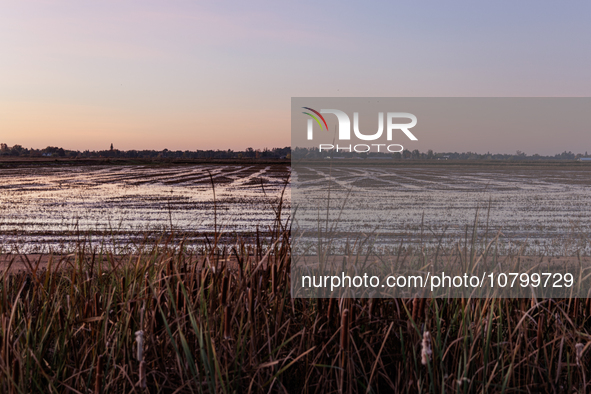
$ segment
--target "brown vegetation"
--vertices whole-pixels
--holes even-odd
[[[3,273],[0,283],[0,367],[2,392],[289,392],[435,392],[450,391],[475,392],[490,391],[585,392],[589,371],[588,352],[591,305],[587,300],[483,299],[476,300],[454,299],[291,299],[290,294],[289,232],[278,231],[266,253],[258,246],[249,249],[244,243],[233,250],[212,249],[205,255],[190,259],[183,253],[183,246],[157,248],[123,259],[80,251],[74,256],[76,266],[63,270],[30,268],[18,274]],[[236,269],[230,269],[225,262],[230,254],[236,259]]]

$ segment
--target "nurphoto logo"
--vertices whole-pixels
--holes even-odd
[[[351,141],[351,122],[349,117],[345,112],[335,109],[322,109],[318,111],[309,107],[301,107],[310,112],[301,112],[310,117],[307,122],[307,140],[314,140],[314,121],[317,123],[321,131],[328,130],[328,125],[325,118],[322,114],[332,114],[337,117],[338,125],[338,141]],[[415,136],[409,129],[413,128],[417,123],[417,117],[411,113],[399,112],[387,112],[386,117],[386,138],[388,142],[393,140],[393,130],[400,130],[412,141],[418,140]],[[336,149],[337,152],[342,150],[353,151],[360,153],[365,152],[369,152],[373,146],[375,151],[380,152],[383,146],[387,152],[402,152],[404,148],[399,144],[361,144],[342,146],[331,144],[319,144],[319,151]],[[354,137],[359,140],[366,141],[376,141],[382,137],[384,130],[384,112],[378,112],[378,131],[372,134],[365,134],[360,131],[359,124],[359,112],[353,112],[353,127]],[[410,123],[395,123],[395,119],[409,119]]]

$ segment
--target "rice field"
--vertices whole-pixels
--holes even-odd
[[[0,173],[0,240],[7,253],[14,249],[24,253],[66,253],[73,249],[82,235],[93,246],[128,245],[130,240],[141,242],[150,233],[160,234],[173,231],[193,241],[203,240],[203,234],[212,233],[215,227],[225,234],[252,238],[258,226],[260,232],[267,232],[274,219],[273,210],[283,193],[285,201],[289,204],[288,165],[256,165],[118,166],[57,166],[4,168]]]
[[[292,204],[298,208],[298,223],[303,232],[313,233],[318,227],[318,220],[325,221],[328,203],[332,206],[330,221],[335,224],[335,231],[342,233],[341,239],[351,238],[352,234],[375,232],[377,246],[398,246],[402,240],[405,244],[451,245],[465,235],[466,227],[473,224],[474,217],[478,213],[480,235],[502,233],[501,238],[507,246],[506,254],[527,244],[526,253],[559,256],[591,253],[591,166],[577,165],[476,165],[468,163],[460,165],[399,165],[385,164],[370,166],[364,164],[340,162],[332,165],[303,162],[294,167],[292,187]]]
[[[56,166],[3,168],[0,174],[0,239],[6,252],[17,250],[23,253],[55,252],[66,253],[76,245],[81,234],[95,246],[128,245],[131,239],[140,244],[147,235],[173,231],[196,244],[217,226],[228,238],[245,237],[252,243],[257,229],[265,233],[273,221],[273,208],[282,196],[285,206],[284,215],[289,215],[292,197],[291,183],[285,184],[292,168],[285,165],[254,165],[250,165],[116,166]],[[382,246],[397,245],[402,241],[409,244],[426,243],[430,240],[450,244],[463,235],[479,209],[480,230],[494,234],[500,230],[507,245],[518,248],[527,243],[527,252],[558,256],[591,253],[588,235],[591,228],[591,166],[572,165],[516,166],[468,165],[370,166],[360,164],[330,167],[324,165],[296,166],[293,194],[300,224],[315,223],[319,213],[326,209],[329,177],[333,202],[348,197],[347,206],[355,211],[349,217],[346,210],[339,216],[339,229],[344,232],[357,232],[375,229]]]

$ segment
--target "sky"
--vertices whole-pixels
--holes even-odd
[[[591,3],[582,1],[563,2],[537,1],[419,1],[409,2],[311,1],[307,2],[247,1],[107,1],[4,1],[0,20],[0,142],[44,149],[47,145],[79,150],[108,149],[112,142],[117,149],[167,149],[172,150],[270,148],[290,145],[290,97],[591,97]],[[490,151],[514,154],[515,148],[503,141],[483,147],[476,137],[431,147],[437,151]],[[551,154],[564,150],[578,151],[586,141],[567,132],[530,153]]]

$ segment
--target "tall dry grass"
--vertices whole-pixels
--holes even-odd
[[[278,220],[270,240],[259,240],[252,247],[240,241],[232,248],[218,246],[218,237],[206,245],[206,254],[191,255],[182,244],[147,247],[126,256],[98,253],[81,246],[66,264],[67,256],[53,256],[47,269],[42,270],[25,256],[13,256],[27,262],[27,272],[4,271],[0,280],[0,391],[6,393],[55,392],[84,393],[252,393],[267,392],[276,393],[505,392],[584,392],[588,391],[591,302],[581,299],[299,299],[290,298],[290,229]]]

